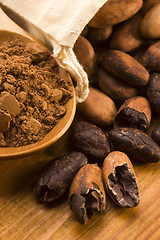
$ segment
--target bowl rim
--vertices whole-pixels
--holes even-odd
[[[73,96],[64,106],[66,107],[67,111],[66,113],[53,128],[53,129],[44,136],[42,140],[35,142],[37,143],[29,144],[24,146],[16,147],[0,147],[0,160],[10,160],[27,156],[38,152],[44,150],[53,144],[67,131],[71,124],[74,118],[76,110],[76,96],[75,91],[72,80],[68,72],[60,67],[60,75],[65,78],[69,78],[71,84]],[[5,41],[5,37],[6,35],[9,41],[10,41],[17,38],[17,37],[22,38],[24,42],[28,43],[29,42],[34,42],[34,40],[26,36],[13,32],[8,31],[0,30],[0,35],[2,38],[0,39],[0,43],[4,41]],[[38,41],[36,42],[40,44]],[[43,44],[42,45],[45,47]]]

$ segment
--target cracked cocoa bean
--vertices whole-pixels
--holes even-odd
[[[118,150],[126,153],[130,158],[131,159],[136,161],[149,163],[150,162],[156,162],[160,160],[160,148],[157,143],[146,134],[140,130],[135,129],[131,128],[115,128],[110,131],[108,135],[109,139],[109,141],[114,150]]]
[[[115,202],[115,203],[121,207],[129,207],[129,208],[137,206],[139,202],[139,196],[138,187],[136,182],[135,173],[132,165],[129,158],[128,157],[125,153],[118,151],[113,151],[106,157],[103,163],[103,170],[102,168],[103,178],[106,189],[111,197]]]
[[[110,148],[107,137],[103,131],[98,127],[97,126],[85,121],[79,121],[81,122],[77,122],[73,127],[72,132],[72,136],[71,134],[73,144],[76,149],[77,150],[83,153],[87,156],[89,160],[94,161],[102,161],[107,155],[110,151]]]
[[[80,169],[74,178],[71,185],[69,192],[69,201],[70,207],[78,221],[82,224],[86,224],[88,220],[89,219],[93,216],[99,212],[102,213],[106,208],[106,199],[105,192],[102,180],[102,176],[101,169],[96,165],[98,164],[87,164]]]
[[[154,111],[159,115],[160,115],[160,74],[156,73],[152,73],[154,74],[151,74],[148,86],[147,87],[147,96],[149,100]]]
[[[151,110],[150,105],[148,101],[145,97],[139,96],[138,96],[126,100],[119,109],[114,121],[115,125],[115,126],[122,127],[130,127],[139,129],[143,131],[146,131],[148,128],[150,124],[151,120]]]
[[[79,169],[86,164],[87,164],[87,159],[82,153],[78,152],[70,152],[69,154],[62,156],[55,160],[50,161],[50,162],[43,167],[37,179],[34,189],[35,194],[38,200],[42,201],[43,202],[50,202],[56,200],[66,193],[71,183],[73,178]]]

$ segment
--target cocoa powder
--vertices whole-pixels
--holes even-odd
[[[11,120],[8,124],[8,131],[1,130],[0,137],[0,147],[15,147],[22,146],[34,143],[42,139],[59,121],[65,114],[67,110],[65,105],[72,96],[72,87],[70,82],[60,76],[59,67],[55,60],[47,49],[37,43],[29,42],[27,45],[23,43],[18,39],[11,42],[4,42],[0,47],[0,108],[5,116],[7,112],[10,116]],[[13,101],[10,102],[11,96],[14,96]],[[5,106],[10,106],[9,109]]]

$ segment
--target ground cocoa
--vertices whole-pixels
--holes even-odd
[[[61,78],[60,76],[59,67],[55,60],[47,49],[37,43],[29,42],[27,45],[23,43],[18,39],[11,42],[4,42],[0,47],[0,106],[1,114],[10,114],[6,121],[11,118],[10,123],[7,123],[9,127],[8,131],[6,132],[1,129],[0,136],[0,147],[15,147],[22,146],[34,143],[42,139],[59,121],[65,114],[67,110],[65,105],[72,96],[72,87],[70,82]],[[10,103],[11,96],[15,97],[21,111],[17,115],[17,109],[12,108],[12,100]],[[11,107],[2,107],[7,105]],[[2,116],[1,119],[5,119]]]

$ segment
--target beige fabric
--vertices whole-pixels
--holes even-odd
[[[0,3],[6,6],[11,9],[23,18],[27,25],[30,33],[34,35],[40,34],[35,27],[39,29],[44,34],[49,38],[52,43],[54,49],[53,53],[59,65],[69,71],[70,73],[77,82],[76,93],[78,102],[84,101],[88,94],[88,79],[86,74],[81,66],[78,62],[72,50],[73,46],[79,35],[86,25],[99,9],[108,0],[17,0],[0,0]]]

